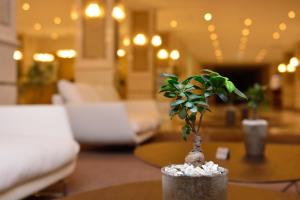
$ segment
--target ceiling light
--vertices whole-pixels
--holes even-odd
[[[118,49],[117,52],[117,56],[120,57],[124,57],[126,55],[126,51],[123,49]]]
[[[170,58],[173,60],[178,60],[180,58],[180,54],[178,50],[174,49],[176,50],[172,50],[170,54]]]
[[[157,58],[163,60],[168,58],[169,54],[167,50],[165,49],[160,49],[157,54]]]
[[[241,37],[240,42],[242,43],[246,43],[248,40],[248,38],[246,37]]]
[[[218,35],[216,33],[212,33],[211,35],[210,33],[210,39],[213,40],[217,40],[218,39]]]
[[[210,32],[214,32],[216,29],[217,28],[213,25],[209,25],[208,28],[209,33]]]
[[[158,35],[154,35],[152,38],[151,42],[153,46],[157,47],[161,45],[162,44],[162,40],[160,36]]]
[[[23,3],[22,8],[22,10],[27,11],[29,11],[31,6],[30,5],[28,2],[24,2],[26,3]]]
[[[278,71],[281,73],[285,73],[287,70],[287,66],[284,64],[282,63],[278,65]]]
[[[219,42],[216,40],[215,39],[212,43],[212,44],[214,47],[218,47],[219,46]]]
[[[248,36],[250,34],[250,30],[246,28],[245,27],[242,31],[242,35],[244,36]]]
[[[287,67],[287,72],[290,72],[291,73],[296,71],[296,67],[290,64],[288,64]]]
[[[217,57],[222,56],[222,51],[218,49],[216,51],[215,49],[215,54]]]
[[[58,33],[53,33],[52,32],[51,37],[53,40],[57,40],[59,36]]]
[[[73,49],[64,49],[62,50],[58,50],[56,53],[57,56],[61,58],[68,58],[68,59],[76,57],[77,54],[75,50]]]
[[[23,57],[23,55],[21,51],[17,50],[15,50],[13,54],[13,59],[17,61],[21,60]]]
[[[123,5],[117,5],[113,8],[112,13],[113,18],[117,20],[117,21],[121,21],[125,19],[126,15],[125,10]]]
[[[54,56],[52,54],[46,53],[35,53],[33,56],[33,60],[37,62],[50,62],[54,61]]]
[[[124,38],[122,44],[123,42],[123,45],[127,47],[128,45],[129,47],[131,42],[130,39],[127,37]]]
[[[297,57],[292,57],[289,62],[289,64],[295,67],[297,67],[299,65],[299,61]]]
[[[104,15],[104,11],[103,8],[102,8],[96,3],[90,3],[90,5],[89,3],[85,9],[85,15],[90,18],[98,18],[103,16]]]
[[[288,12],[288,16],[290,19],[294,19],[296,17],[296,13],[294,11],[290,11]]]
[[[287,29],[287,25],[285,23],[281,23],[279,26],[279,28],[282,32],[283,31]]]
[[[62,23],[62,19],[60,17],[56,17],[53,19],[53,23],[57,25],[61,24]]]
[[[70,14],[70,18],[73,20],[77,20],[79,18],[79,14],[78,13],[76,10],[72,10]]]
[[[205,21],[211,21],[213,17],[211,13],[206,13],[204,16]]]
[[[252,24],[252,20],[249,18],[245,19],[244,22],[245,26],[251,26]]]
[[[273,36],[273,39],[277,40],[281,37],[280,36],[279,32],[274,32],[272,36]]]
[[[171,20],[169,24],[171,26],[169,27],[176,28],[178,26],[178,22],[175,20]]]
[[[133,41],[135,45],[142,46],[146,44],[147,43],[147,39],[145,35],[141,33],[137,34],[134,38]]]
[[[33,27],[36,31],[38,31],[42,29],[42,25],[39,23],[35,23]]]

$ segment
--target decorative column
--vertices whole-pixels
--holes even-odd
[[[295,98],[294,102],[295,108],[296,109],[299,111],[300,111],[300,92],[299,94],[300,88],[300,65],[296,68],[295,77],[295,83],[294,92]],[[300,42],[297,46],[295,53],[295,55],[298,59],[299,61],[300,59]]]
[[[127,97],[131,99],[145,99],[154,98],[154,84],[155,86],[154,79],[153,52],[153,48],[151,44],[151,38],[154,34],[155,22],[155,15],[154,11],[150,10],[143,11],[135,10],[131,12],[130,21],[130,34],[133,39],[137,34],[143,34],[146,38],[146,43],[143,45],[137,45],[133,43],[130,48],[129,54],[129,63]]]
[[[16,4],[15,0],[0,0],[0,104],[15,104],[17,97],[17,72],[16,63],[13,59],[13,55],[14,51],[17,47],[18,43],[16,39],[16,29],[15,18],[16,14],[15,10]]]
[[[104,12],[104,16],[92,18],[82,15],[78,21],[77,26],[77,47],[78,55],[75,66],[75,77],[76,81],[81,82],[85,82],[90,84],[99,85],[113,85],[114,79],[115,67],[115,22],[111,14],[112,8],[113,8],[114,0],[77,0],[80,9],[83,14],[86,7],[89,3],[98,3]]]

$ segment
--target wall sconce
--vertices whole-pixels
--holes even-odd
[[[154,47],[158,47],[162,44],[162,40],[160,36],[158,35],[154,35],[152,38],[151,42]]]
[[[37,62],[50,62],[54,61],[54,56],[52,54],[46,53],[35,53],[33,56],[33,60]]]
[[[113,18],[117,20],[117,21],[121,21],[125,19],[126,17],[126,13],[123,5],[120,4],[115,6],[114,7],[112,11],[112,14]]]
[[[104,16],[104,10],[101,6],[100,8],[100,5],[96,3],[91,3],[87,5],[85,9],[85,15],[90,18],[99,18]]]
[[[126,55],[126,51],[123,49],[118,49],[117,52],[117,56],[120,57],[120,58],[125,56]]]
[[[145,35],[141,33],[138,33],[133,39],[133,43],[138,46],[143,46],[147,44],[147,39]]]
[[[179,51],[175,49],[176,50],[172,50],[170,54],[170,58],[173,60],[178,60],[180,57],[180,52]]]
[[[289,62],[289,64],[295,67],[297,67],[299,65],[299,61],[297,57],[292,57]]]
[[[22,52],[18,50],[15,50],[13,54],[13,59],[17,61],[18,61],[22,60],[23,56]]]
[[[281,73],[285,73],[287,70],[287,66],[284,64],[282,63],[278,65],[278,71]]]
[[[65,49],[63,50],[58,50],[56,53],[57,56],[61,58],[66,58],[64,59],[68,58],[68,59],[76,57],[77,53],[75,50],[71,49]]]
[[[160,49],[157,53],[157,58],[163,60],[168,59],[169,55],[168,51],[165,49]]]

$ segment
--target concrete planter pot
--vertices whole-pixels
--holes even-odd
[[[211,177],[209,176],[201,176],[197,177],[185,176],[171,176],[165,172],[164,168],[162,168],[162,178],[163,196],[163,200],[222,200],[227,200],[227,182],[228,170],[220,175],[216,175]]]
[[[262,157],[264,156],[265,146],[268,128],[268,122],[265,120],[243,120],[243,127],[245,135],[245,145],[246,155],[249,157]]]

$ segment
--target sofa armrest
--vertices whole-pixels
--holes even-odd
[[[53,96],[52,94],[51,100],[52,104],[57,105],[63,105],[65,103],[63,97],[62,96],[58,94],[54,94]]]
[[[74,135],[77,140],[84,143],[101,143],[106,144],[117,143],[134,143],[135,134],[131,126],[129,121],[127,112],[124,103],[118,102],[119,103],[113,102],[115,103],[102,102],[104,103],[90,104],[74,104],[66,105],[67,110],[70,120]]]

